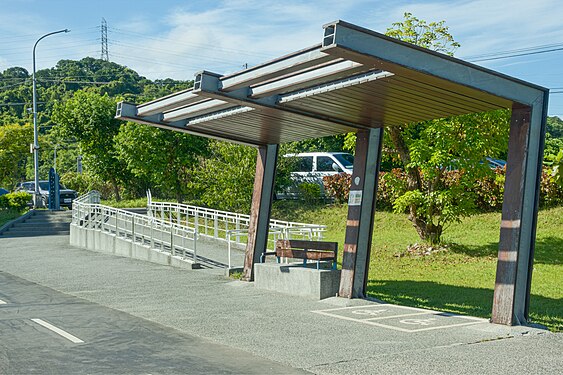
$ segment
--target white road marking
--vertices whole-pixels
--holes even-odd
[[[84,341],[61,329],[41,319],[30,319],[34,322],[56,333],[70,341],[74,343],[84,343]]]
[[[5,304],[6,304],[8,303],[0,299],[0,305]]]

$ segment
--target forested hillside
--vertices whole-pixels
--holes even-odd
[[[55,67],[37,71],[37,90],[40,156],[40,179],[46,179],[50,168],[55,166],[64,183],[82,193],[92,189],[100,190],[105,198],[132,198],[143,196],[148,188],[161,198],[184,200],[225,209],[247,211],[250,203],[256,151],[252,148],[227,144],[177,132],[167,131],[143,125],[126,123],[114,119],[116,104],[119,100],[141,103],[190,87],[193,82],[168,79],[152,81],[123,65],[88,57],[79,61],[61,60]],[[32,117],[32,75],[22,67],[12,67],[0,73],[0,186],[12,189],[17,182],[33,179],[33,159],[28,149],[33,140]],[[282,161],[279,183],[288,182]],[[78,159],[82,164],[84,173],[78,173]],[[217,194],[219,190],[225,193],[226,198]]]

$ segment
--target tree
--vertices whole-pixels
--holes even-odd
[[[114,118],[116,102],[107,95],[102,95],[88,91],[77,91],[72,98],[63,103],[56,103],[52,118],[58,124],[54,129],[61,139],[70,138],[76,139],[79,144],[84,155],[85,164],[96,174],[104,180],[112,182],[116,199],[120,200],[119,182],[128,181],[129,175],[125,163],[119,159],[114,137],[118,134],[121,122]]]
[[[26,166],[29,155],[29,146],[33,139],[33,127],[29,124],[23,125],[13,124],[0,126],[0,185],[8,187],[13,187],[18,182],[26,178]]]
[[[472,185],[477,178],[491,172],[484,161],[487,156],[499,156],[506,153],[509,124],[509,111],[501,110],[480,114],[473,114],[386,128],[384,143],[384,149],[393,155],[385,161],[391,166],[398,164],[404,172],[385,175],[390,179],[398,179],[402,181],[390,181],[396,189],[394,205],[395,212],[408,212],[408,217],[421,239],[431,244],[439,244],[443,230],[449,223],[457,221],[473,212],[475,197],[471,190]],[[459,45],[454,39],[444,21],[428,23],[415,17],[410,13],[404,13],[404,21],[395,23],[387,30],[386,35],[427,48],[451,55]],[[354,141],[355,137],[347,136],[346,145]]]
[[[249,147],[221,141],[210,141],[210,157],[202,160],[196,174],[195,188],[202,204],[209,207],[248,214],[250,210],[256,166],[256,149]]]
[[[118,158],[125,163],[132,174],[145,184],[145,188],[158,189],[163,192],[171,192],[180,203],[186,198],[191,199],[195,198],[193,189],[194,169],[198,164],[201,157],[208,155],[208,139],[179,132],[161,129],[143,125],[129,123],[122,126],[115,139],[118,152]]]
[[[547,132],[554,138],[563,138],[563,120],[560,118],[556,116],[548,116],[547,119]]]

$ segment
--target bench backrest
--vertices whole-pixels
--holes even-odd
[[[304,259],[336,259],[338,243],[336,242],[317,241],[299,240],[276,240],[276,255],[280,257],[286,257]]]

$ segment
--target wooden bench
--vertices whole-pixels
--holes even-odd
[[[276,253],[265,253],[265,255],[275,254],[279,264],[282,257],[298,259],[303,259],[303,265],[305,268],[308,260],[316,260],[317,269],[320,269],[320,261],[332,261],[332,270],[336,269],[337,250],[338,242],[311,241],[305,240],[276,240]]]

